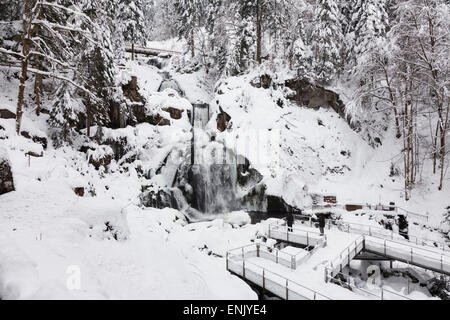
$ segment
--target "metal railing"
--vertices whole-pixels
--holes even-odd
[[[380,238],[384,238],[389,237],[392,241],[396,240],[397,242],[402,244],[409,243],[414,244],[420,246],[430,247],[435,249],[442,250],[443,254],[450,256],[450,249],[446,243],[425,239],[417,237],[418,236],[408,235],[409,240],[404,238],[400,235],[396,233],[392,230],[388,230],[383,228],[367,225],[355,223],[343,222],[339,222],[337,226],[339,230],[349,233],[353,232],[376,237]],[[432,241],[433,245],[426,242],[428,241]]]
[[[363,288],[358,287],[354,285],[356,278],[350,276],[342,273],[343,272],[338,272],[334,277],[330,275],[328,267],[325,267],[325,272],[326,282],[330,282],[332,283],[337,282],[340,286],[349,288],[353,292],[359,291],[365,294],[376,297],[377,299],[384,300],[389,300],[391,299],[386,299],[388,295],[393,295],[402,299],[407,300],[413,300],[408,297],[390,290],[386,289],[381,286],[379,287],[380,291],[380,295]],[[346,280],[345,282],[337,276],[343,276]]]
[[[450,249],[449,245],[445,243],[422,238],[412,235],[408,235],[409,240],[404,238],[399,234],[393,231],[384,228],[356,223],[329,220],[326,221],[326,228],[331,229],[334,225],[340,230],[349,233],[352,229],[355,233],[366,234],[364,235],[383,237],[388,237],[393,241],[395,237],[400,241],[408,242],[416,245],[425,246],[442,250],[445,255],[450,255]],[[294,215],[295,221],[298,221],[303,224],[312,227],[314,223],[311,216],[299,215]]]
[[[245,279],[254,283],[256,282],[255,279],[249,279],[249,274],[254,273],[258,276],[262,277],[261,282],[261,287],[265,290],[269,291],[277,295],[281,298],[287,300],[292,300],[293,297],[298,296],[308,300],[333,300],[317,291],[300,284],[297,282],[289,279],[275,272],[267,270],[267,269],[251,262],[245,261],[245,259],[241,259],[241,256],[227,252],[226,257],[226,267],[229,272],[235,273],[241,276]],[[240,273],[233,270],[230,266],[234,257],[239,261],[242,261],[242,268]],[[280,290],[275,290],[274,286],[282,289]]]
[[[444,255],[438,252],[434,251],[424,248],[417,248],[409,246],[408,244],[392,240],[386,239],[380,237],[372,236],[383,241],[381,250],[374,249],[368,248],[367,239],[365,241],[365,250],[371,252],[382,254],[387,257],[391,257],[394,259],[406,262],[415,265],[447,274],[450,274],[450,270],[444,269],[444,258],[447,258],[447,261],[450,262],[450,257]],[[373,242],[369,247],[377,247],[381,244],[378,242]],[[408,248],[403,252],[399,252],[399,245]],[[393,243],[398,246],[388,247],[386,243]],[[440,257],[433,257],[424,253],[431,253]],[[434,260],[435,266],[431,266],[430,262],[433,262]],[[422,253],[418,252],[422,251]]]
[[[230,255],[238,256],[244,260],[253,257],[258,257],[267,259],[279,264],[286,266],[294,270],[296,269],[296,263],[298,254],[295,255],[287,253],[275,248],[270,247],[262,243],[255,243],[227,251]]]
[[[268,237],[271,238],[273,234],[273,231],[277,231],[283,233],[281,234],[286,235],[286,241],[291,242],[293,236],[295,237],[302,236],[306,238],[306,243],[301,243],[302,245],[306,245],[307,247],[321,243],[326,246],[326,236],[314,231],[310,231],[294,227],[291,228],[287,226],[285,219],[281,219],[281,220],[273,223],[268,226]]]
[[[365,236],[361,236],[361,237],[357,239],[353,242],[346,248],[341,251],[335,258],[330,261],[328,269],[332,269],[332,274],[338,266],[337,273],[342,271],[344,267],[348,265],[352,259],[358,255],[365,247],[364,242],[365,242],[364,237]],[[325,275],[325,281],[327,281],[327,275]],[[324,269],[327,270],[327,268]]]

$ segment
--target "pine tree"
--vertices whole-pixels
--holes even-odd
[[[351,24],[354,35],[353,56],[355,60],[366,59],[365,54],[372,51],[379,44],[379,40],[385,37],[388,28],[389,18],[386,11],[387,7],[386,0],[358,0],[355,6],[355,10],[352,16]]]
[[[204,13],[204,9],[206,5],[203,0],[176,0],[174,6],[175,4],[175,9],[178,16],[177,23],[176,21],[177,27],[178,35],[183,38],[187,39],[189,47],[192,57],[196,56],[195,55],[195,37],[198,30],[203,25],[205,17]]]
[[[125,41],[134,44],[145,45],[145,43],[148,38],[148,31],[147,20],[144,14],[148,12],[148,3],[144,0],[120,0],[118,6],[117,18],[116,22],[121,26],[123,37]]]
[[[317,6],[314,13],[315,18],[314,25],[311,36],[312,48],[314,56],[314,67],[316,79],[322,82],[328,82],[334,78],[342,69],[341,47],[343,42],[342,25],[341,23],[342,17],[335,0],[318,0]]]

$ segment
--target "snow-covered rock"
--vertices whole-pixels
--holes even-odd
[[[4,147],[0,147],[0,195],[14,190],[14,184],[13,175],[9,158],[6,150]]]

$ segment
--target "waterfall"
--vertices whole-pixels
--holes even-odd
[[[175,79],[171,78],[171,75],[166,71],[162,72],[160,72],[160,74],[163,78],[163,80],[160,85],[158,89],[158,92],[162,92],[167,89],[171,89],[177,91],[180,96],[182,97],[184,96],[184,92],[183,91],[180,87],[178,83]]]
[[[204,129],[209,120],[209,109],[208,105],[194,105],[192,118],[193,132],[193,137],[191,151],[191,162],[190,179],[193,189],[194,196],[192,206],[203,213],[212,214],[229,212],[237,209],[236,184],[237,186],[237,170],[236,157],[233,151],[228,149],[222,144],[211,140],[211,138]]]

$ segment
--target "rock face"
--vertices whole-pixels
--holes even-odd
[[[285,80],[285,86],[292,90],[295,93],[287,97],[289,99],[296,102],[298,105],[313,108],[327,107],[331,108],[343,118],[347,121],[352,129],[357,130],[357,125],[353,124],[351,117],[346,115],[345,106],[337,93],[314,84],[302,79]]]
[[[6,155],[6,151],[5,150],[0,148],[0,195],[5,193],[10,192],[15,190],[14,185],[12,172],[11,167],[9,160]]]
[[[15,119],[16,117],[16,115],[12,112],[7,109],[0,109],[0,118],[7,119]]]
[[[217,128],[220,132],[224,132],[228,127],[229,123],[231,119],[231,116],[225,112],[223,110],[220,106],[219,108],[220,112],[217,116]]]
[[[177,120],[182,118],[182,116],[183,110],[172,107],[169,107],[162,110],[169,113],[171,118]]]
[[[143,106],[145,103],[145,99],[141,96],[139,92],[139,88],[137,84],[137,77],[132,75],[131,80],[128,84],[122,85],[122,90],[126,98],[127,98],[132,102],[137,103],[141,103]]]
[[[155,190],[155,188],[151,188],[151,189],[143,192],[140,196],[141,204],[147,207],[158,208],[158,209],[169,208],[179,209],[177,202],[174,196],[172,191],[168,189],[164,189],[158,188],[160,189]]]

